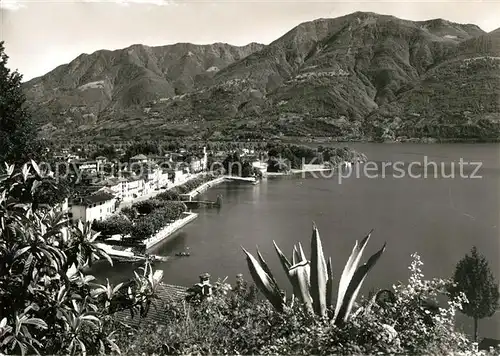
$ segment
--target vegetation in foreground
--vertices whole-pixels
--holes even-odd
[[[7,174],[0,176],[0,353],[11,354],[102,354],[120,350],[114,341],[115,331],[110,327],[109,318],[118,311],[123,310],[146,314],[161,276],[154,273],[148,265],[133,279],[115,286],[95,284],[94,277],[85,272],[97,259],[104,258],[112,263],[108,255],[94,244],[98,236],[90,228],[90,224],[70,226],[63,213],[57,209],[33,205],[34,197],[41,183],[43,174],[33,161],[29,167],[26,163],[20,170],[11,165],[6,167]]]
[[[362,298],[355,306],[355,311],[347,321],[340,326],[328,319],[313,316],[298,302],[286,305],[280,313],[269,303],[262,300],[256,287],[243,280],[240,274],[233,286],[221,280],[214,284],[212,296],[195,298],[193,302],[181,301],[168,305],[161,325],[148,322],[137,328],[128,328],[120,324],[116,339],[123,353],[130,354],[228,354],[299,355],[322,354],[383,354],[466,355],[489,354],[485,352],[477,352],[472,342],[464,335],[454,330],[454,317],[464,300],[456,299],[440,305],[438,301],[440,296],[447,295],[448,280],[425,280],[421,272],[422,262],[418,255],[414,253],[408,281],[369,298]]]
[[[424,280],[421,271],[422,262],[416,253],[410,268],[411,274],[407,283],[395,285],[392,290],[381,291],[366,299],[355,300],[357,291],[368,270],[365,265],[356,268],[368,237],[355,248],[343,274],[351,278],[341,277],[339,291],[347,285],[344,296],[338,299],[342,308],[346,301],[350,308],[334,314],[337,318],[330,318],[333,307],[314,302],[332,293],[317,295],[321,279],[329,290],[328,276],[317,267],[323,265],[322,250],[317,229],[313,232],[311,261],[306,260],[300,245],[296,249],[291,266],[287,265],[285,256],[278,253],[287,271],[295,269],[299,274],[289,273],[293,284],[302,281],[308,264],[311,279],[294,291],[298,298],[284,298],[271,304],[262,300],[256,288],[239,278],[234,287],[220,280],[214,287],[212,296],[197,296],[169,305],[162,326],[145,324],[135,330],[115,317],[117,311],[128,310],[134,315],[146,316],[156,296],[160,276],[148,265],[131,280],[115,286],[95,284],[86,270],[97,258],[110,258],[93,244],[96,238],[88,226],[68,227],[62,213],[56,210],[32,206],[32,192],[36,192],[41,175],[35,162],[31,170],[26,164],[19,172],[11,165],[0,179],[0,313],[0,352],[8,354],[107,354],[119,352],[129,354],[147,353],[190,354],[308,354],[341,353],[346,354],[373,353],[474,354],[474,345],[462,334],[454,331],[454,315],[466,301],[461,293],[450,293],[451,280]],[[256,270],[258,265],[269,276],[273,275],[259,255],[260,264],[254,261],[249,265]],[[303,301],[308,292],[312,294],[312,307]],[[373,265],[382,253],[382,249],[367,262]],[[438,296],[447,296],[447,302],[443,303]],[[262,291],[262,283],[256,283]]]
[[[499,307],[500,296],[499,287],[490,269],[488,262],[485,257],[478,252],[476,247],[474,246],[471,251],[470,255],[468,254],[457,263],[456,269],[453,278],[455,285],[450,291],[452,294],[465,293],[468,300],[464,305],[463,313],[474,319],[474,340],[478,341],[478,320],[493,316]]]

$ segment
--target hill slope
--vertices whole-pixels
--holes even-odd
[[[213,76],[217,71],[263,47],[263,45],[253,43],[242,47],[238,47],[220,43],[209,45],[196,45],[185,43],[179,43],[174,45],[155,47],[140,45],[133,45],[125,49],[113,51],[101,50],[89,55],[83,54],[68,64],[62,65],[45,75],[25,83],[26,93],[41,124],[48,124],[46,128],[54,127],[60,131],[67,127],[90,127],[98,123],[98,119],[104,110],[119,113],[130,108],[141,107],[150,100],[182,94],[193,89],[197,84]]]
[[[333,19],[322,19],[301,24],[267,46],[252,44],[243,48],[224,45],[199,46],[184,44],[154,48],[136,45],[120,51],[99,51],[89,57],[84,55],[44,76],[26,83],[26,89],[46,133],[54,136],[79,134],[94,137],[141,138],[185,135],[194,138],[263,138],[276,135],[297,136],[329,136],[344,139],[395,139],[399,137],[433,137],[465,139],[496,138],[500,132],[499,30],[487,34],[476,26],[452,23],[441,19],[414,22],[378,14],[359,12]]]

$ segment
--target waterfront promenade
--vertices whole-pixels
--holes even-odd
[[[115,213],[119,213],[122,209],[126,207],[130,207],[134,204],[143,201],[154,198],[156,196],[166,191],[170,190],[187,182],[191,180],[199,177],[207,173],[202,171],[202,173],[198,173],[190,175],[186,179],[182,181],[172,185],[165,189],[154,190],[146,194],[136,198],[132,200],[126,201],[121,202],[117,209],[116,209]]]
[[[186,212],[183,217],[169,224],[152,236],[144,241],[145,248],[148,250],[161,243],[166,241],[179,230],[197,218],[198,214],[191,212]],[[185,194],[180,194],[181,199],[190,201],[195,197],[212,187],[226,181],[238,181],[254,183],[256,179],[251,177],[245,178],[233,176],[221,176],[213,179]],[[188,179],[171,186],[169,188],[152,191],[150,193],[137,198],[130,201],[124,202],[118,207],[114,214],[119,213],[121,209],[131,206],[135,203],[153,198],[159,194],[206,174],[205,172],[189,176]],[[109,246],[107,246],[107,251],[111,256],[122,257],[130,255],[132,252],[125,252],[116,250]]]
[[[217,185],[227,181],[236,181],[247,182],[252,183],[256,181],[256,179],[251,177],[247,177],[229,176],[226,175],[215,178],[210,181],[205,183],[189,192],[184,194],[180,194],[181,199],[184,200],[190,201],[198,195],[206,191],[210,188]]]
[[[153,236],[149,238],[144,241],[146,249],[147,251],[161,242],[165,242],[177,231],[196,219],[199,214],[191,212],[185,212],[183,217],[169,224]]]
[[[277,176],[285,176],[304,173],[325,172],[330,172],[335,170],[336,169],[332,167],[330,168],[325,168],[305,169],[293,169],[289,171],[285,172],[266,172],[266,176],[270,177]]]

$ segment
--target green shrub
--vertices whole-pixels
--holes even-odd
[[[216,174],[205,174],[207,175],[200,176],[192,179],[188,181],[183,184],[176,187],[177,192],[180,194],[185,194],[190,192],[194,190],[204,184],[216,178]]]
[[[149,199],[147,200],[138,202],[133,204],[132,207],[137,210],[138,214],[149,214],[156,209],[164,207],[166,205],[166,201],[161,200],[157,199]]]
[[[132,228],[131,234],[131,238],[135,240],[143,240],[149,238],[156,232],[155,225],[149,220],[145,217],[144,217],[137,220]]]
[[[181,216],[187,209],[186,205],[182,202],[174,201],[167,201],[155,199],[152,199],[135,204],[134,208],[145,215],[136,220],[131,229],[131,238],[135,240],[143,240],[150,237],[173,221],[179,219]]]
[[[167,201],[176,201],[180,200],[179,194],[177,190],[178,189],[171,189],[159,194],[159,195],[156,196],[157,199]]]
[[[212,298],[196,299],[191,302],[182,301],[168,305],[164,317],[166,322],[161,325],[145,325],[133,331],[132,335],[124,332],[119,334],[119,343],[126,352],[136,354],[144,352],[148,354],[277,354],[292,355],[329,354],[463,354],[473,355],[473,345],[465,336],[452,328],[455,313],[462,300],[450,300],[435,311],[422,301],[431,300],[446,291],[447,280],[424,280],[420,269],[421,261],[415,253],[408,283],[395,286],[392,290],[386,291],[392,298],[384,298],[380,295],[361,301],[356,308],[357,312],[343,325],[339,326],[310,314],[296,301],[289,305],[280,313],[275,311],[271,304],[262,300],[255,287],[250,285],[239,277],[233,288],[223,281],[214,283]]]
[[[94,243],[98,235],[92,232],[90,224],[71,226],[64,216],[54,209],[39,211],[33,203],[41,178],[37,164],[32,161],[31,166],[25,165],[19,171],[8,165],[6,175],[0,176],[0,354],[103,354],[118,350],[109,318],[119,310],[148,310],[151,299],[156,296],[156,287],[160,276],[154,274],[149,265],[144,268],[144,273],[129,281],[115,286],[92,283],[94,277],[85,272],[96,260],[104,258],[111,262],[109,256]],[[21,198],[16,191],[24,192]]]
[[[121,213],[125,216],[131,221],[135,220],[137,218],[138,214],[137,210],[133,207],[123,207],[125,208],[121,209]]]
[[[92,225],[92,229],[99,232],[104,235],[112,235],[119,234],[123,236],[131,233],[132,227],[132,223],[128,217],[123,214],[114,215],[103,221],[95,221]]]

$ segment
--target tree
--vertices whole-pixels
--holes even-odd
[[[94,159],[100,156],[103,156],[110,160],[113,160],[117,158],[117,153],[115,147],[112,145],[106,145],[91,154],[92,158]]]
[[[242,168],[241,176],[244,177],[250,177],[254,175],[255,173],[254,167],[248,161],[244,161]]]
[[[131,221],[135,220],[138,216],[138,213],[136,209],[132,207],[124,207],[121,211],[121,213],[125,216]]]
[[[119,234],[123,236],[130,234],[132,230],[132,224],[128,217],[123,214],[114,215],[103,221],[94,221],[92,228],[96,231],[101,232],[101,234],[106,235],[112,235]]]
[[[70,189],[69,182],[65,179],[60,179],[56,180],[52,178],[43,178],[37,190],[33,195],[34,199],[34,205],[37,206],[40,204],[45,204],[52,207],[65,201],[65,199],[70,197]]]
[[[115,286],[94,284],[93,277],[86,272],[96,259],[105,258],[111,263],[110,257],[94,243],[98,235],[93,233],[89,224],[69,225],[63,214],[55,210],[43,211],[32,208],[42,178],[36,163],[32,162],[31,167],[25,165],[19,170],[12,166],[7,166],[7,173],[0,176],[0,354],[104,354],[119,350],[114,340],[114,327],[110,319],[116,312],[123,310],[137,311],[143,315],[147,312],[152,299],[157,297],[156,291],[161,275],[153,273],[150,265],[146,264],[143,275]]]
[[[222,164],[227,174],[232,175],[241,175],[241,160],[237,152],[232,153],[234,154],[229,154],[225,159]]]
[[[499,286],[491,272],[488,262],[484,256],[480,254],[474,245],[469,256],[467,253],[464,258],[458,262],[454,275],[455,286],[452,290],[452,294],[463,292],[469,301],[463,307],[463,313],[468,316],[474,318],[474,340],[477,341],[478,331],[478,321],[483,318],[490,317],[494,314],[499,305]]]
[[[40,158],[43,151],[41,141],[37,139],[36,131],[30,116],[25,105],[26,99],[21,86],[22,76],[19,72],[10,70],[7,66],[8,58],[4,51],[3,40],[0,44],[0,162],[20,163],[28,160],[28,158]]]
[[[168,190],[156,196],[157,199],[165,201],[176,201],[180,200],[180,197],[177,191],[172,190]]]
[[[155,232],[155,228],[151,222],[145,217],[137,221],[133,227],[132,226],[131,238],[135,240],[144,240],[152,236]]]

